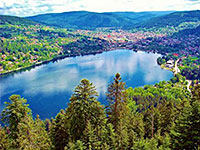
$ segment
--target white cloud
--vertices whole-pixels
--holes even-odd
[[[29,16],[39,14],[54,12],[63,12],[68,11],[83,10],[99,12],[123,11],[151,11],[172,10],[190,10],[199,9],[200,7],[200,0],[97,0],[44,0],[1,0],[0,5],[0,14],[13,15],[25,16]]]

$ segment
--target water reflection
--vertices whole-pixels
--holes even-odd
[[[3,101],[7,100],[10,95],[15,94],[19,94],[27,98],[34,115],[39,114],[43,118],[49,117],[54,117],[58,112],[62,108],[66,107],[74,87],[78,84],[81,79],[86,78],[93,82],[97,89],[100,94],[100,101],[104,104],[108,104],[105,100],[105,93],[107,89],[108,84],[111,83],[116,72],[121,73],[123,79],[127,84],[127,86],[142,86],[146,84],[153,84],[162,80],[168,80],[172,77],[172,73],[168,71],[160,69],[156,62],[156,58],[160,55],[151,53],[149,54],[142,52],[135,52],[127,50],[117,50],[119,51],[114,51],[96,55],[95,56],[91,55],[82,57],[68,58],[59,61],[55,63],[50,63],[46,65],[40,66],[28,71],[22,73],[18,73],[13,76],[4,77],[0,78],[0,100],[1,98],[0,106],[2,110]]]

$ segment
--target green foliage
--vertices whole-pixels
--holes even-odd
[[[165,64],[166,62],[166,60],[160,57],[158,57],[157,62],[159,65]]]
[[[0,15],[0,25],[5,24],[9,24],[24,25],[35,25],[36,23],[32,21],[22,18],[13,16]]]
[[[27,117],[26,119],[25,117],[23,121],[19,123],[18,127],[19,131],[18,135],[19,135],[17,139],[16,140],[17,144],[18,143],[20,144],[15,148],[19,149],[32,150],[32,149],[41,150],[47,150],[51,149],[51,143],[49,137],[49,136],[46,131],[44,127],[41,122],[41,120],[37,119],[35,123],[34,123],[32,119]]]
[[[198,79],[199,81],[200,77],[200,69],[197,67],[184,67],[186,68],[182,69],[181,74],[186,77],[186,78],[190,80],[194,80]]]
[[[10,97],[11,103],[7,102],[5,108],[2,113],[2,120],[5,124],[9,126],[7,129],[7,134],[1,130],[3,133],[1,134],[7,136],[5,137],[9,143],[11,149],[19,149],[30,150],[34,149],[39,150],[46,150],[51,149],[51,142],[49,136],[46,131],[44,123],[37,117],[35,121],[33,119],[31,114],[31,110],[28,108],[28,104],[26,104],[27,101],[19,96],[20,95],[13,95]],[[3,140],[1,144],[5,144]]]
[[[95,86],[86,79],[83,79],[77,87],[75,88],[74,92],[75,93],[71,96],[69,105],[66,111],[67,116],[67,120],[66,120],[69,124],[69,128],[71,137],[71,141],[75,142],[73,141],[79,140],[84,138],[83,133],[87,126],[89,120],[91,126],[95,127],[94,131],[97,136],[98,136],[102,135],[99,132],[106,122],[106,116],[104,111],[104,107],[97,101],[97,97],[98,93],[96,91]]]
[[[158,102],[167,101],[171,101],[177,103],[178,103],[183,100],[187,100],[190,96],[189,92],[187,90],[182,83],[180,83],[172,84],[171,82],[167,82],[163,81],[163,82],[158,83],[153,86],[152,85],[144,86],[144,88],[141,87],[131,90],[131,88],[125,91],[128,93],[128,97],[130,97],[131,96],[133,101],[135,101],[139,108],[138,109],[142,111],[149,107],[150,105],[160,103]]]
[[[121,78],[119,73],[118,72],[115,76],[114,81],[108,88],[108,90],[106,94],[107,95],[107,99],[109,102],[110,103],[108,108],[107,111],[107,112],[109,116],[109,122],[113,124],[117,136],[116,141],[117,139],[117,148],[120,149],[127,149],[129,145],[128,129],[127,126],[128,120],[128,116],[130,112],[128,107],[127,106],[127,95],[125,89],[125,83],[121,81]]]
[[[99,141],[99,139],[96,133],[95,132],[95,127],[92,126],[90,122],[91,121],[88,121],[85,129],[83,132],[83,140],[85,144],[86,142],[86,149],[91,150],[98,150],[103,149],[101,141]]]
[[[44,25],[36,24],[30,24],[23,23],[23,21],[20,17],[22,24],[16,24],[12,21],[8,21],[8,23],[0,24],[0,61],[1,59],[0,68],[0,74],[26,69],[40,65],[49,61],[53,61],[59,59],[72,56],[76,56],[90,54],[94,54],[102,52],[107,49],[109,43],[105,40],[98,38],[87,36],[84,34],[81,35],[71,31],[65,29],[53,28]],[[9,16],[4,16],[3,18],[10,20]],[[4,21],[1,16],[0,17],[0,21]]]
[[[105,141],[107,144],[108,149],[116,149],[117,147],[116,134],[112,124],[110,123],[108,123],[106,127],[105,140]]]
[[[172,148],[175,149],[198,149],[200,146],[200,136],[199,138],[200,132],[200,94],[199,96],[200,90],[200,86],[198,86],[194,89],[191,104],[186,107],[185,107],[182,109],[181,114],[177,120],[176,119],[175,125],[172,131],[171,130],[172,144]]]
[[[170,150],[170,143],[171,145],[170,141],[170,137],[167,132],[165,135],[161,136],[159,132],[158,133],[155,138],[158,142],[158,149],[161,150]]]
[[[1,127],[1,124],[0,126],[0,149],[5,150],[9,149],[10,145],[10,141],[9,140],[7,132],[6,134],[6,129]]]
[[[79,140],[77,140],[75,144],[71,143],[69,143],[69,149],[66,145],[65,150],[84,150],[87,148],[85,147],[83,142]]]
[[[200,21],[200,12],[199,10],[196,10],[192,11],[188,11],[176,12],[162,16],[153,18],[153,19],[145,21],[147,22],[142,22],[142,23],[137,26],[139,27],[152,28],[152,27],[156,28],[160,27],[173,26],[177,26],[181,24],[181,23],[188,22],[195,22]]]
[[[175,107],[174,108],[174,103],[172,102],[168,102],[164,101],[155,108],[155,117],[156,125],[155,129],[161,136],[165,136],[168,132],[169,133],[172,128],[174,122],[178,113]],[[178,103],[177,105],[179,105]]]
[[[67,144],[69,142],[68,137],[69,139],[69,132],[67,127],[65,123],[66,118],[64,110],[61,110],[60,113],[58,113],[56,117],[52,120],[52,124],[50,128],[50,133],[53,145],[54,145],[54,149],[59,150],[65,149],[64,148]]]
[[[47,150],[52,149],[52,143],[50,139],[50,137],[46,129],[45,123],[41,120],[40,119],[38,114],[37,117],[35,121],[34,122],[34,126],[33,124],[34,128],[33,126],[35,136],[36,138],[35,137],[34,142],[36,142],[36,144],[40,150]]]
[[[10,102],[5,102],[6,105],[5,108],[2,113],[2,117],[1,120],[5,123],[3,124],[9,125],[10,132],[11,137],[14,139],[18,138],[18,131],[19,133],[18,124],[27,117],[31,117],[31,111],[28,107],[28,104],[26,104],[27,100],[23,98],[22,98],[18,95],[13,95],[8,98],[12,101]]]
[[[157,149],[157,146],[158,144],[156,139],[141,139],[139,140],[134,142],[134,146],[130,149],[137,150],[153,150]]]
[[[121,78],[119,73],[118,72],[115,76],[114,82],[109,86],[106,94],[107,98],[107,99],[109,102],[109,106],[107,110],[108,116],[109,114],[110,121],[114,126],[115,130],[117,130],[118,123],[121,121],[120,119],[124,118],[128,112],[128,108],[126,104],[127,98],[125,90],[125,83],[121,81],[120,82]]]
[[[179,114],[179,110],[187,99],[188,99],[189,95],[189,92],[187,96],[187,90],[180,87],[181,83],[172,84],[171,82],[165,83],[167,82],[162,82],[153,86],[144,86],[144,88],[136,88],[134,89],[130,88],[126,90],[127,93],[130,100],[128,102],[128,107],[134,100],[136,107],[135,105],[136,110],[134,114],[132,115],[135,120],[132,121],[134,126],[132,127],[133,135],[135,132],[136,137],[142,137],[142,135],[146,138],[153,138],[158,132],[163,136],[167,133],[169,133],[172,128],[173,124],[175,120]],[[140,119],[136,116],[140,114]],[[128,132],[131,133],[131,131]]]
[[[17,144],[18,143],[20,144],[15,148],[19,149],[30,150],[34,149],[39,150],[46,150],[51,149],[51,146],[50,141],[45,129],[41,124],[41,121],[37,117],[35,124],[31,117],[26,116],[18,125],[19,133],[18,132],[18,137],[16,140]]]

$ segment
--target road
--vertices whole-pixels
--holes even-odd
[[[175,61],[174,74],[175,75],[180,72],[180,70],[177,65],[180,60],[179,58],[177,61]]]
[[[189,83],[187,85],[187,89],[191,94],[191,92],[190,88],[189,88],[192,82],[191,80],[185,80]]]
[[[178,67],[178,65],[177,65],[180,60],[179,58],[176,62],[175,60],[174,74],[175,75],[180,72],[180,69]],[[190,87],[190,86],[192,82],[191,80],[185,80],[189,83],[187,85],[187,89],[190,93],[191,92]]]

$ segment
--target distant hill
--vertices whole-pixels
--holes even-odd
[[[112,14],[118,15],[122,17],[131,19],[132,20],[134,24],[142,22],[155,17],[161,16],[172,13],[173,12],[175,11],[150,11],[152,12],[148,11],[150,12],[109,12]]]
[[[21,24],[26,25],[31,25],[36,24],[36,23],[27,19],[14,16],[0,15],[0,24],[7,24],[5,23],[16,25],[23,25]]]
[[[195,22],[200,21],[200,10],[197,10],[193,11],[189,11],[175,12],[162,16],[156,17],[145,21],[136,25],[138,27],[143,27],[147,28],[158,27],[173,26],[177,26],[181,23],[186,22]]]
[[[100,13],[84,11],[74,11],[70,12],[58,13],[44,14],[25,18],[48,25],[60,27],[69,28],[87,29],[88,28],[109,27],[124,27],[136,24],[142,22],[151,18],[171,13],[171,12],[120,12],[112,12]]]
[[[198,27],[191,29],[186,29],[178,32],[173,35],[173,36],[177,36],[182,37],[193,35],[200,36],[200,24]]]

